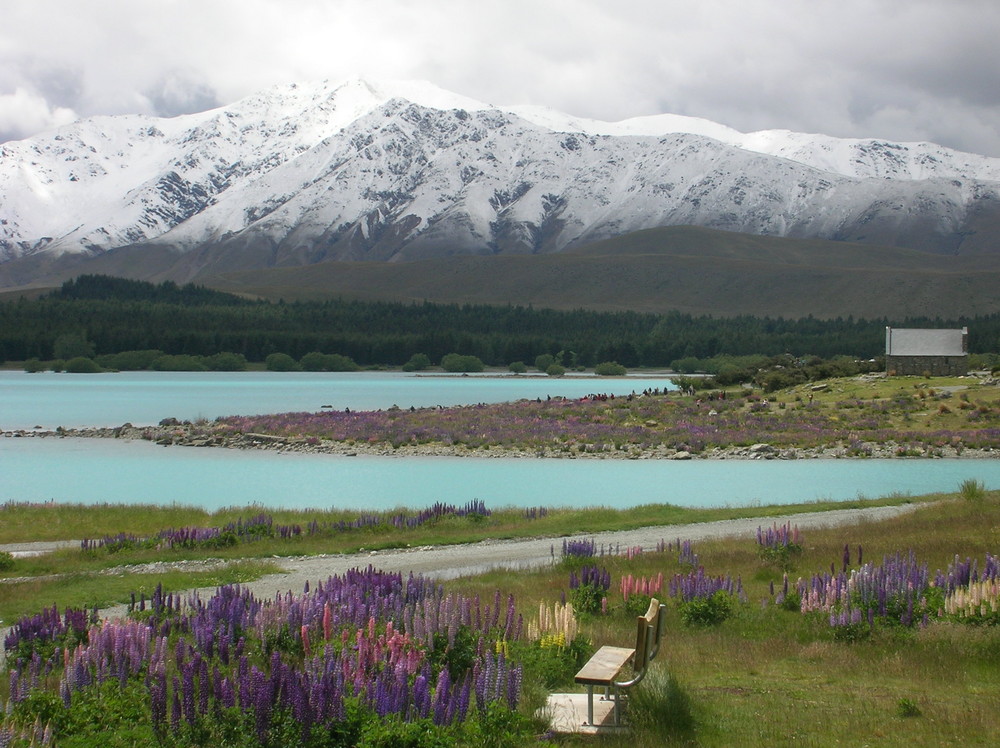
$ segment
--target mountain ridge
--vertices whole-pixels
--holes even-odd
[[[301,266],[330,261],[399,263],[462,256],[558,254],[649,229],[688,225],[758,235],[900,247],[951,257],[992,257],[998,249],[992,238],[1000,222],[1000,159],[962,153],[926,143],[896,143],[875,139],[842,139],[777,130],[745,134],[708,120],[667,114],[603,123],[536,107],[499,107],[445,91],[428,83],[351,80],[274,87],[224,107],[169,119],[132,115],[85,120],[24,141],[0,144],[0,286],[31,285],[97,265],[127,264],[129,274],[199,281],[218,273]]]

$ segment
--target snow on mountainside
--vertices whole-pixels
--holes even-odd
[[[273,88],[216,110],[169,119],[129,116],[92,118],[31,139],[0,144],[0,262],[39,254],[98,253],[125,246],[162,244],[182,252],[201,250],[200,262],[303,264],[326,259],[403,260],[457,253],[553,253],[590,241],[657,226],[689,224],[762,234],[856,240],[956,253],[982,222],[999,214],[1000,159],[956,152],[931,144],[836,138],[779,131],[744,134],[707,120],[663,114],[610,123],[575,118],[538,107],[493,107],[420,82],[375,83],[357,80],[339,84],[324,82]]]

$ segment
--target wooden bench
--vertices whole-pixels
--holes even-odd
[[[666,606],[653,597],[646,613],[637,617],[635,648],[602,646],[575,676],[575,682],[587,686],[587,725],[594,726],[594,687],[599,686],[605,689],[603,700],[614,700],[614,725],[620,725],[620,693],[639,683],[645,675],[649,663],[657,654],[664,631]],[[631,661],[633,669],[632,677],[627,680],[619,680],[620,673]]]

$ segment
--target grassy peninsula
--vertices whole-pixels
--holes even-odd
[[[991,375],[930,379],[867,374],[805,383],[770,392],[739,387],[712,390],[643,392],[617,397],[596,393],[580,400],[559,398],[457,407],[296,413],[224,418],[209,422],[183,423],[169,420],[158,426],[59,432],[68,435],[140,438],[171,444],[368,454],[626,458],[688,458],[919,457],[994,456],[1000,448],[1000,387]]]

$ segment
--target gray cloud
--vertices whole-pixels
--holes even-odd
[[[136,112],[169,116],[224,104],[272,84],[328,77],[421,78],[488,103],[545,105],[576,115],[612,120],[667,111],[716,120],[741,130],[781,128],[841,136],[934,141],[955,148],[1000,156],[1000,73],[993,50],[1000,27],[1000,5],[993,0],[741,0],[631,0],[512,0],[491,4],[449,0],[179,0],[166,3],[128,0],[6,0],[0,34],[0,137],[22,137],[58,124],[71,115]]]

